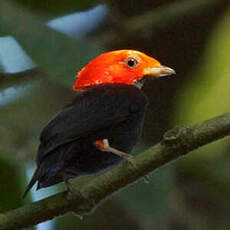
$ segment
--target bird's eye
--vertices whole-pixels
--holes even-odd
[[[125,62],[127,66],[127,67],[132,68],[136,67],[139,63],[139,62],[136,58],[130,57],[126,59]]]

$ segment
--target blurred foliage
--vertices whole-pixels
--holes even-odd
[[[23,203],[22,199],[21,198],[21,188],[22,190],[21,178],[25,178],[25,175],[21,169],[15,164],[14,163],[9,161],[5,158],[1,157],[0,160],[0,195],[0,212],[4,212],[12,209],[22,205]],[[10,152],[6,152],[3,154],[12,154],[12,152],[8,151]],[[0,149],[0,155],[2,155],[3,151],[3,150]]]
[[[204,55],[201,59],[201,65],[192,73],[193,79],[185,86],[179,92],[177,96],[178,101],[177,105],[179,109],[175,112],[176,124],[189,124],[204,120],[220,114],[229,111],[229,90],[228,86],[230,83],[230,68],[229,64],[230,54],[230,42],[228,38],[230,34],[230,20],[229,13],[228,11],[219,25],[212,33],[211,39],[207,45]],[[203,177],[209,175],[207,168],[209,168],[211,174],[216,173],[216,168],[213,169],[212,165],[210,163],[215,162],[216,166],[218,166],[217,162],[221,159],[223,160],[222,164],[219,164],[218,170],[227,170],[224,166],[227,163],[225,153],[228,151],[230,143],[228,137],[222,140],[209,145],[193,153],[192,156],[187,159],[189,163],[183,162],[189,168],[188,164],[195,164],[196,168],[194,169],[190,168],[189,170],[197,171],[199,178],[201,175],[199,170],[204,170]],[[224,178],[216,175],[216,178],[222,179]],[[203,168],[206,163],[206,170]],[[214,175],[209,177],[214,179]],[[225,181],[229,181],[228,176]],[[230,166],[228,163],[227,168]]]
[[[197,225],[201,229],[227,229],[225,224],[229,224],[229,215],[225,215],[230,203],[228,197],[230,190],[230,159],[228,154],[230,146],[229,138],[225,138],[202,148],[196,151],[188,157],[177,164],[177,180],[178,178],[177,190],[185,200],[186,211],[184,216],[179,222],[185,222],[188,230],[191,223],[195,223],[194,219],[197,219]],[[204,53],[200,59],[200,65],[190,73],[190,80],[178,91],[176,109],[174,115],[175,123],[184,125],[195,123],[199,121],[205,120],[229,111],[229,100],[230,68],[229,64],[230,56],[230,43],[229,39],[230,31],[230,22],[229,11],[227,11],[218,26],[213,30],[209,41],[206,45]],[[192,188],[196,186],[196,189],[189,190],[188,187]],[[201,218],[205,215],[205,220]]]
[[[33,157],[36,151],[36,147],[38,142],[39,129],[47,123],[47,118],[50,119],[56,112],[56,111],[61,109],[63,105],[69,101],[73,94],[70,89],[63,88],[58,85],[47,80],[35,80],[28,83],[15,88],[17,90],[21,89],[21,93],[17,95],[14,101],[5,106],[1,107],[0,119],[3,123],[0,127],[0,133],[5,134],[1,139],[1,147],[7,149],[7,147],[15,151],[21,150],[29,156]]]
[[[97,212],[92,215],[84,217],[82,220],[79,220],[79,217],[73,214],[73,215],[66,216],[63,218],[56,221],[55,224],[54,229],[57,230],[61,230],[65,228],[67,228],[71,230],[80,229],[91,230],[92,228],[95,230],[107,229],[114,230],[121,229],[119,230],[124,230],[129,229],[136,230],[140,229],[140,227],[138,221],[132,213],[126,211],[125,207],[123,206],[121,202],[117,201],[117,199],[113,199],[103,204],[103,206],[98,208]]]
[[[22,5],[31,10],[33,10],[37,12],[38,13],[43,13],[48,14],[54,16],[62,15],[77,11],[84,10],[96,5],[96,4],[100,3],[100,0],[80,0],[82,1],[67,0],[63,1],[59,0],[45,0],[41,1],[27,0],[12,0]]]
[[[191,79],[179,92],[177,96],[177,110],[175,110],[175,123],[189,124],[205,120],[229,111],[230,108],[229,103],[229,99],[230,69],[229,61],[230,59],[230,42],[229,38],[230,34],[230,12],[227,12],[219,25],[212,33],[209,42],[206,46],[205,52],[200,61],[200,65],[190,73]],[[205,147],[207,154],[205,157],[213,157],[213,154],[223,153],[228,145],[224,143],[229,140],[223,140]]]
[[[85,40],[73,39],[51,29],[44,25],[42,20],[38,17],[33,15],[24,9],[18,7],[9,1],[2,0],[0,3],[0,32],[12,34],[38,66],[52,77],[58,81],[64,83],[69,86],[71,86],[73,77],[81,67],[82,67],[102,51],[97,45]],[[8,17],[10,13],[11,17]]]
[[[147,220],[153,218],[152,215],[154,212],[154,217],[157,219],[161,218],[161,216],[168,216],[168,198],[171,191],[171,188],[173,184],[173,179],[174,175],[172,166],[166,168],[162,168],[150,175],[146,178],[139,181],[136,185],[125,190],[120,193],[120,199],[128,206],[127,211],[131,210],[133,214],[137,215],[140,219],[143,218]]]
[[[195,1],[197,2],[160,0],[160,1],[137,0],[117,1],[105,1],[110,11],[109,18],[105,19],[106,23],[91,36],[82,38],[72,38],[48,28],[45,21],[55,16],[87,9],[94,6],[100,0],[64,1],[0,0],[0,35],[12,35],[37,65],[36,69],[12,75],[0,73],[0,90],[13,86],[17,93],[12,100],[0,107],[0,182],[0,212],[22,205],[20,197],[25,187],[26,176],[22,172],[22,166],[26,169],[35,155],[40,130],[54,114],[70,101],[74,94],[71,90],[75,74],[90,60],[104,50],[128,48],[141,50],[155,57],[164,64],[176,69],[177,77],[146,83],[144,90],[150,99],[142,140],[137,147],[138,152],[159,141],[162,135],[169,127],[194,123],[228,111],[228,83],[230,74],[229,59],[230,50],[229,37],[230,29],[229,2],[225,0]],[[230,184],[229,159],[228,153],[229,143],[226,139],[199,150],[177,163],[162,168],[149,177],[149,185],[142,181],[123,191],[116,197],[106,203],[93,214],[81,221],[71,214],[55,221],[53,229],[118,229],[203,229],[228,229],[230,217],[228,213]],[[180,18],[174,19],[175,12],[180,12]],[[134,32],[138,21],[138,30],[147,32]],[[157,26],[153,23],[157,14]],[[75,181],[81,187],[81,179]],[[87,177],[82,183],[87,183]],[[171,12],[169,16],[167,9]]]

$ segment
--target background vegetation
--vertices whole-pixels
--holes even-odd
[[[107,2],[86,0],[72,1],[49,0],[43,1],[17,0],[0,0],[0,7],[0,207],[0,211],[3,212],[20,206],[25,202],[42,198],[63,189],[61,185],[35,192],[25,201],[20,198],[33,169],[39,133],[48,120],[74,96],[70,86],[75,82],[74,76],[88,61],[102,52],[108,50],[128,48],[141,50],[155,57],[164,64],[177,70],[177,77],[147,82],[144,89],[151,102],[148,111],[142,138],[135,150],[139,152],[160,140],[163,133],[171,127],[191,124],[220,114],[229,110],[230,52],[230,3],[226,0],[195,0],[171,1],[167,0],[151,1],[147,0],[105,1]],[[152,175],[148,184],[141,181],[122,192],[99,208],[94,214],[81,221],[74,216],[69,215],[41,225],[36,229],[130,229],[135,230],[162,229],[229,229],[230,221],[229,208],[230,174],[229,139],[224,139],[201,149],[178,161],[159,170]],[[63,18],[58,21],[53,20],[68,15],[69,19]]]

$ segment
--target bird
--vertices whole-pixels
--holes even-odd
[[[65,182],[68,190],[69,186],[69,179],[86,175],[91,175],[101,173],[115,166],[124,160],[131,162],[131,152],[138,140],[141,134],[146,110],[149,102],[147,97],[141,89],[146,78],[156,78],[176,74],[173,69],[163,65],[154,58],[140,51],[124,49],[103,53],[91,61],[77,73],[73,89],[76,93],[74,99],[52,118],[40,133],[40,143],[36,157],[36,169],[28,185],[23,197],[24,198],[37,181],[37,189],[48,187],[61,182]]]

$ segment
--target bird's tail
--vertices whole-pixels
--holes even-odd
[[[25,198],[29,191],[34,185],[38,179],[39,177],[39,170],[40,172],[39,168],[37,168],[32,177],[32,178],[29,183],[22,197],[24,199]]]

